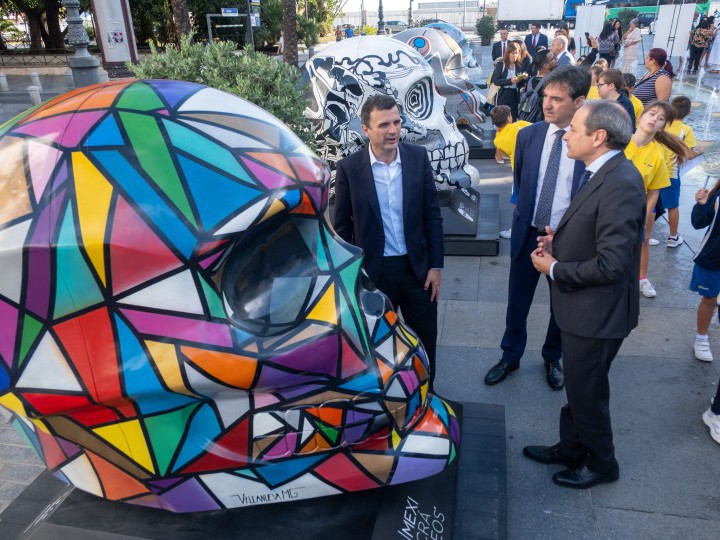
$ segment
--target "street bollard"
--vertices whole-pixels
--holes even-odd
[[[42,83],[41,85],[39,74],[36,72],[31,72],[30,75],[31,83],[32,85],[37,87],[39,91],[42,91]]]
[[[0,72],[0,92],[5,92],[9,91],[9,86],[7,81],[7,77],[5,73]]]
[[[33,106],[38,105],[42,102],[40,95],[40,89],[36,86],[30,86],[29,85],[28,90],[30,97],[31,102]]]
[[[67,70],[64,75],[65,75],[65,83],[67,87],[71,89],[74,88],[74,80],[73,75],[71,70]]]

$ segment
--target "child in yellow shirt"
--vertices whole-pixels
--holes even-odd
[[[511,168],[514,169],[514,157],[517,138],[519,130],[527,126],[532,125],[530,122],[520,120],[513,122],[510,107],[504,105],[500,105],[493,108],[490,114],[492,122],[496,129],[496,135],[494,141],[496,151],[509,157]],[[504,238],[510,238],[511,229],[500,232],[500,236]],[[517,203],[517,195],[513,189],[510,201],[513,205]]]
[[[679,202],[681,181],[676,156],[670,149],[666,148],[670,169],[670,186],[662,189],[659,194],[662,205],[668,212],[668,219],[670,232],[667,242],[667,248],[673,248],[680,246],[683,242],[683,238],[678,234],[679,212]],[[672,99],[671,104],[676,116],[675,120],[667,124],[665,131],[679,138],[688,147],[687,156],[691,160],[702,153],[696,148],[697,145],[693,128],[683,122],[691,110],[691,102],[689,98],[681,95]]]
[[[625,81],[625,85],[627,89],[629,94],[629,98],[633,106],[635,113],[637,123],[644,109],[642,102],[635,96],[632,93],[636,83],[636,78],[633,74],[629,73],[623,73]]]
[[[640,290],[644,297],[652,298],[656,296],[656,290],[647,277],[649,265],[649,244],[655,219],[654,209],[658,200],[660,189],[670,186],[670,181],[666,159],[662,146],[669,148],[678,156],[678,160],[681,164],[686,156],[685,146],[678,138],[664,131],[666,124],[675,118],[674,110],[668,102],[655,101],[648,104],[639,119],[636,130],[625,150],[626,157],[632,161],[642,176],[647,196],[647,218],[645,236],[641,251],[640,272]]]

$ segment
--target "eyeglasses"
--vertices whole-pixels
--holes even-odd
[[[613,83],[608,83],[602,82],[604,83],[597,83],[597,85],[598,87],[612,84]]]

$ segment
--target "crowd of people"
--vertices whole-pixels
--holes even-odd
[[[541,273],[547,275],[551,291],[550,319],[542,349],[547,384],[554,390],[566,389],[568,403],[561,412],[560,442],[553,446],[527,446],[524,455],[539,462],[569,464],[570,469],[553,477],[557,484],[580,488],[615,480],[620,472],[614,457],[608,407],[609,395],[607,372],[623,338],[637,325],[640,295],[653,299],[658,293],[650,279],[652,236],[654,221],[667,211],[670,232],[665,244],[672,250],[685,242],[678,232],[680,188],[683,163],[700,155],[692,128],[683,121],[691,114],[691,100],[679,94],[671,98],[674,69],[664,49],[652,48],[643,59],[646,71],[639,80],[625,68],[626,53],[618,63],[618,51],[639,44],[639,31],[634,24],[624,33],[616,22],[608,22],[597,39],[589,35],[590,52],[576,61],[566,31],[561,28],[546,48],[537,27],[524,39],[507,40],[507,32],[500,30],[499,55],[490,81],[500,88],[490,115],[496,130],[496,161],[508,158],[513,172],[513,227],[500,235],[511,240],[506,328],[501,343],[502,357],[484,376],[487,386],[500,383],[519,367],[527,341],[527,318]],[[720,200],[720,181],[697,191],[692,212],[692,226],[707,230],[697,256],[689,288],[701,296],[697,311],[697,332],[693,345],[694,356],[705,363],[713,360],[707,333],[720,296],[720,221],[716,217]],[[714,440],[720,444],[720,384],[711,405],[702,416]],[[590,187],[603,172],[598,192],[608,189],[603,199],[588,203]],[[638,210],[635,179],[640,181],[642,208]],[[606,177],[612,163],[612,181]],[[596,229],[586,229],[590,221]]]

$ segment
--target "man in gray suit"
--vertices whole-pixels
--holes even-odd
[[[575,65],[576,63],[574,57],[568,50],[568,40],[566,36],[561,35],[554,38],[551,44],[551,50],[554,54],[556,58],[558,67],[566,65]]]
[[[525,456],[542,463],[562,463],[572,468],[554,474],[553,481],[563,487],[584,488],[619,479],[619,467],[615,457],[609,410],[609,368],[624,339],[638,323],[639,305],[638,273],[646,199],[642,180],[637,168],[622,154],[632,135],[630,120],[618,104],[606,101],[591,101],[577,111],[565,136],[569,157],[584,161],[586,170],[577,193],[554,232],[538,239],[538,249],[530,255],[536,269],[552,278],[552,308],[561,333],[567,401],[560,414],[560,442],[553,446],[529,446],[524,449]]]

